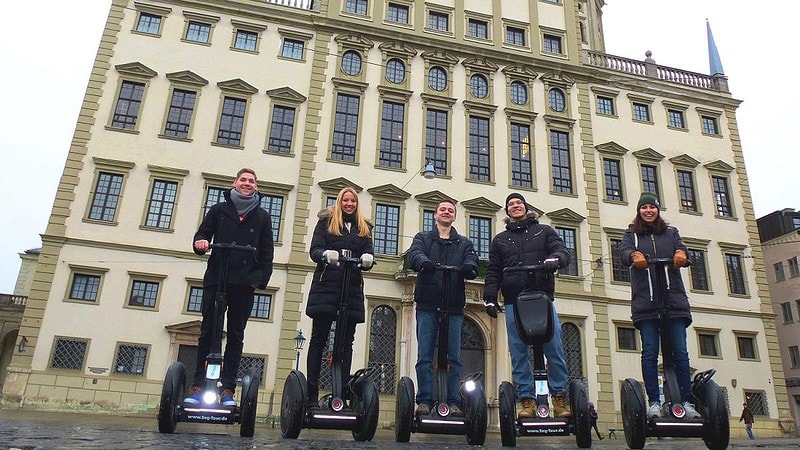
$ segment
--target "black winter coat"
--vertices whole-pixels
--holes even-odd
[[[318,213],[319,220],[314,230],[309,254],[312,260],[317,263],[310,290],[306,310],[306,315],[312,318],[321,317],[336,318],[343,281],[343,265],[333,266],[324,263],[323,252],[327,250],[335,250],[341,252],[342,248],[352,251],[352,257],[359,257],[365,253],[373,254],[373,243],[371,237],[359,237],[357,224],[353,224],[350,230],[343,226],[340,236],[331,235],[327,230],[331,213],[331,209],[325,209]],[[348,295],[348,318],[356,323],[365,323],[365,312],[363,288],[363,280],[361,269],[355,268],[351,273]]]
[[[478,258],[472,242],[467,238],[458,234],[455,228],[451,228],[449,239],[443,239],[439,237],[438,228],[429,231],[417,233],[408,252],[408,261],[412,270],[419,272],[424,262],[429,261],[443,265],[469,267],[472,274],[471,279],[477,277],[478,263]],[[414,297],[418,310],[431,311],[439,311],[443,305],[443,289],[444,271],[437,270],[418,273],[416,283]],[[465,278],[462,272],[449,272],[450,286],[450,292],[448,306],[448,311],[453,314],[463,314],[465,306]]]
[[[205,240],[215,243],[233,243],[257,248],[256,254],[233,251],[229,254],[227,284],[256,286],[259,290],[265,288],[270,279],[273,269],[274,247],[270,213],[260,207],[253,208],[241,222],[235,207],[230,199],[230,191],[224,191],[225,202],[216,203],[210,208],[193,239],[193,243],[198,240]],[[212,251],[208,263],[203,282],[204,287],[213,287],[218,284],[221,265],[221,252]],[[192,249],[200,255],[205,253],[195,250],[193,244]]]
[[[558,234],[552,227],[541,224],[529,213],[529,217],[519,222],[513,222],[507,219],[506,230],[495,236],[490,245],[489,263],[485,279],[484,299],[497,299],[498,291],[502,291],[505,304],[514,304],[517,297],[525,287],[527,277],[525,272],[515,272],[507,275],[503,273],[503,268],[520,265],[541,264],[545,259],[558,258],[560,267],[565,267],[570,261],[570,255],[563,241]],[[555,286],[554,277],[547,274],[537,273],[534,287],[546,293],[553,299]]]
[[[620,245],[620,255],[622,263],[628,265],[632,264],[631,254],[638,249],[645,257],[660,258],[672,258],[676,250],[682,250],[688,254],[687,248],[684,244],[677,229],[669,226],[662,234],[647,233],[638,235],[638,243],[630,225]],[[659,316],[657,303],[653,300],[647,273],[652,267],[641,270],[631,266],[631,292],[632,300],[631,307],[633,324],[638,328],[642,321],[652,319],[657,319]],[[680,271],[670,264],[667,268],[669,287],[667,294],[670,307],[670,319],[686,319],[688,327],[692,320],[688,298],[683,282]]]

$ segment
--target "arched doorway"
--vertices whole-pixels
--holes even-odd
[[[4,335],[0,344],[0,392],[2,392],[3,385],[7,374],[7,368],[13,355],[18,334],[18,330],[13,330]]]
[[[468,375],[475,372],[485,372],[485,342],[483,334],[477,323],[472,319],[465,316],[462,331],[462,350],[461,354],[462,360],[462,380]]]
[[[583,380],[585,385],[583,369],[582,344],[579,328],[573,323],[567,322],[561,325],[562,333],[562,341],[564,352],[565,361],[569,375],[567,386],[575,379]]]

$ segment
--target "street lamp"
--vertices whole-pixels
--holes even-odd
[[[413,174],[411,178],[400,188],[404,189],[411,181],[415,179],[418,174],[422,174],[425,179],[434,179],[436,175],[435,169],[433,163],[432,164],[428,158],[425,163],[420,169],[417,173]]]
[[[297,335],[294,339],[295,343],[296,357],[296,370],[299,370],[300,355],[304,345],[306,339],[303,335],[302,330],[300,330]]]

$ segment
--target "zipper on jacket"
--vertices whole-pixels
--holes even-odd
[[[323,270],[320,274],[319,281],[322,282],[324,274],[327,269],[327,265],[326,264],[323,268]]]

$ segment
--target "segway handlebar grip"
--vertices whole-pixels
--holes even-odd
[[[656,258],[646,255],[646,258],[648,265],[673,265],[673,257],[660,257]],[[684,267],[688,267],[692,265],[690,260],[687,259],[686,263]]]
[[[257,250],[257,248],[252,246],[247,245],[247,246],[240,245],[233,243],[213,243],[209,245],[209,249],[214,249],[235,251],[250,252],[255,253]]]
[[[523,272],[550,272],[544,264],[533,264],[531,265],[526,265],[512,266],[504,268],[503,271],[504,273]]]
[[[446,265],[437,264],[436,269],[436,270],[445,271],[458,271],[460,270],[460,266]]]

